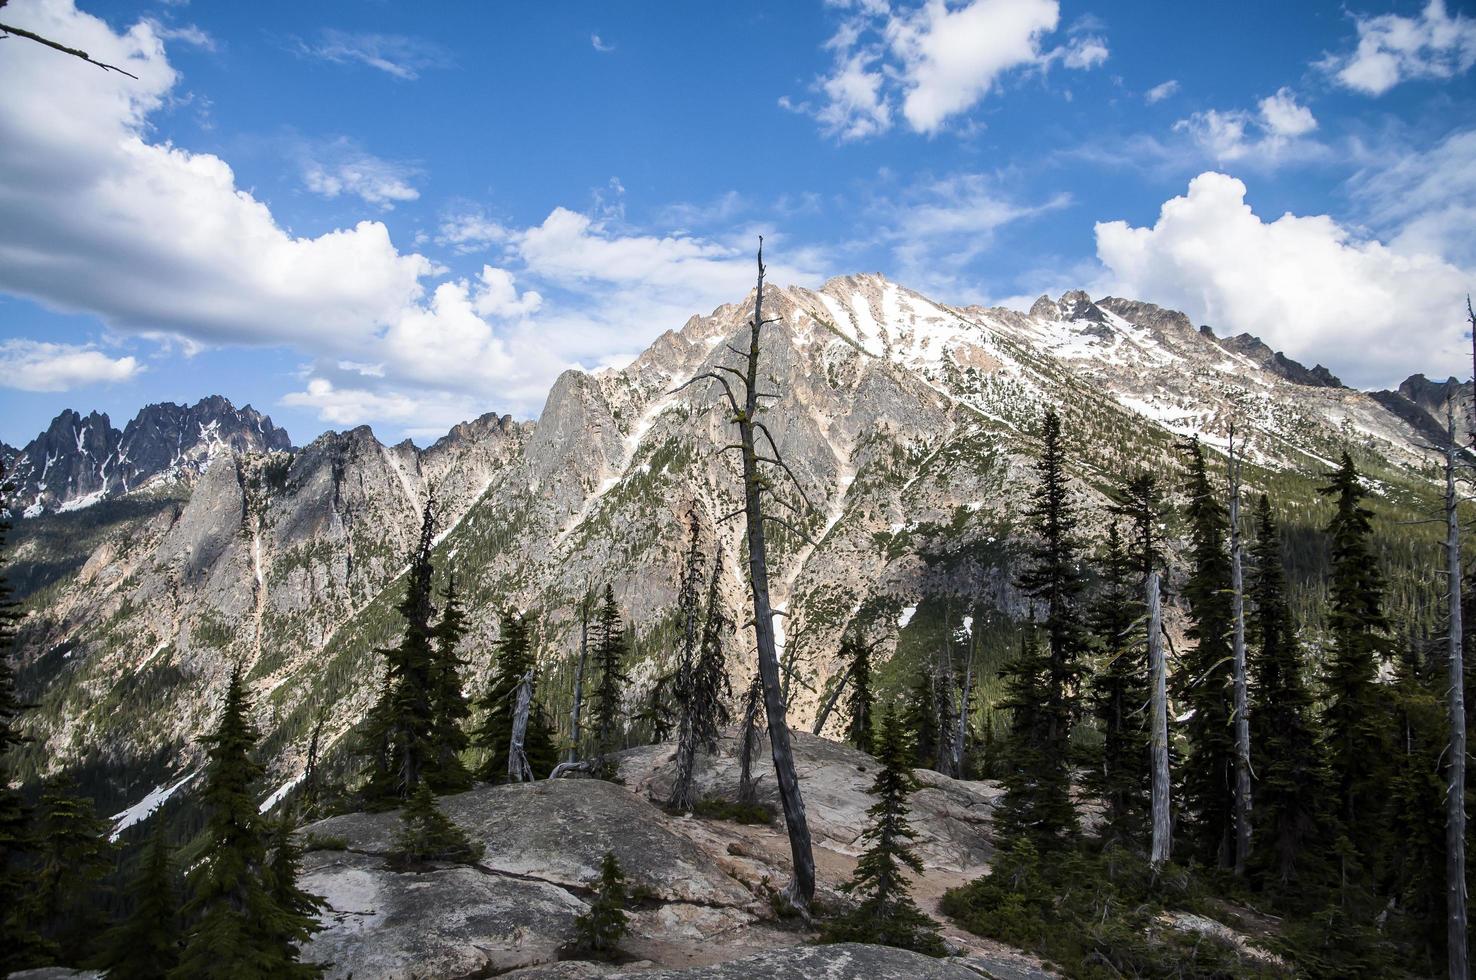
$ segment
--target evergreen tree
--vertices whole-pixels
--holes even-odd
[[[862,837],[869,843],[859,860],[852,878],[841,889],[861,899],[855,908],[826,926],[825,937],[828,941],[874,943],[902,948],[940,956],[945,949],[933,923],[912,900],[904,868],[921,875],[923,866],[910,845],[916,836],[908,820],[908,796],[918,785],[911,768],[911,755],[903,730],[890,707],[882,715],[877,752],[882,767],[869,791],[876,801],[867,811],[870,821]]]
[[[441,812],[436,803],[436,799],[427,786],[422,786],[406,804],[401,813],[402,828],[396,836],[389,864],[399,869],[416,868],[428,862],[473,863],[479,860],[484,852],[484,846],[469,839],[463,830]]]
[[[1023,568],[1016,586],[1044,612],[1042,624],[1046,648],[1042,736],[1047,740],[1041,747],[1065,760],[1070,758],[1070,734],[1078,709],[1073,700],[1085,646],[1082,624],[1081,596],[1084,586],[1079,544],[1076,534],[1078,516],[1065,473],[1066,459],[1059,418],[1054,409],[1047,409],[1044,419],[1042,452],[1036,464],[1037,485],[1024,515],[1033,533],[1024,550]]]
[[[857,749],[870,754],[873,750],[873,728],[872,717],[876,698],[872,689],[871,648],[853,632],[848,632],[842,642],[841,655],[850,665],[850,693],[848,698],[849,716],[846,737]]]
[[[1426,959],[1417,972],[1433,976],[1444,959],[1446,936],[1445,854],[1446,836],[1444,801],[1446,788],[1441,762],[1446,746],[1446,719],[1443,702],[1445,672],[1442,665],[1419,648],[1425,646],[1413,638],[1397,659],[1392,693],[1393,749],[1383,790],[1387,801],[1388,843],[1378,862],[1394,899],[1408,920],[1407,937]]]
[[[686,632],[682,661],[676,674],[674,691],[679,711],[677,765],[668,805],[680,810],[691,810],[696,803],[693,779],[696,752],[700,749],[710,753],[716,750],[720,729],[729,719],[724,697],[731,696],[722,641],[727,624],[721,605],[719,586],[721,555],[716,560],[708,586],[705,612],[699,632],[698,619],[702,614],[698,592],[700,574],[696,520],[693,514],[693,533],[684,585],[682,617]]]
[[[1338,469],[1318,492],[1333,499],[1336,508],[1326,530],[1331,542],[1327,624],[1330,649],[1326,662],[1326,705],[1322,719],[1322,750],[1331,774],[1331,793],[1340,833],[1346,838],[1340,878],[1353,882],[1361,872],[1372,872],[1381,849],[1385,823],[1383,805],[1387,788],[1390,717],[1376,683],[1379,660],[1386,654],[1388,625],[1383,610],[1384,578],[1371,547],[1371,511],[1361,505],[1366,493],[1350,455],[1344,452]]]
[[[608,955],[614,951],[616,945],[630,930],[625,910],[628,899],[626,881],[618,861],[613,852],[607,852],[603,859],[595,896],[587,912],[576,917],[575,926],[579,947],[599,955]]]
[[[1231,568],[1226,543],[1228,517],[1211,486],[1201,445],[1195,438],[1185,448],[1188,466],[1186,515],[1189,525],[1190,571],[1182,592],[1189,605],[1188,637],[1194,641],[1174,679],[1178,703],[1191,709],[1183,730],[1189,744],[1189,757],[1180,767],[1186,828],[1180,839],[1189,841],[1191,853],[1207,864],[1232,867],[1234,856],[1235,747],[1232,726],[1233,688]]]
[[[6,898],[0,905],[0,976],[45,962],[51,951],[35,929],[37,892],[34,879],[34,841],[30,828],[31,812],[15,783],[19,781],[11,768],[12,753],[28,740],[21,732],[18,721],[27,707],[17,693],[12,659],[18,616],[6,578],[0,573],[0,894]],[[0,519],[0,568],[5,567],[4,543],[10,524]],[[12,488],[0,465],[0,498],[4,498]]]
[[[374,764],[366,794],[370,801],[381,805],[404,799],[412,794],[440,757],[435,742],[435,721],[433,708],[436,653],[432,640],[432,573],[431,555],[434,542],[434,515],[432,503],[426,503],[419,542],[407,576],[406,592],[397,608],[406,625],[399,645],[378,651],[386,660],[386,677],[380,699],[372,709],[366,725],[367,749]]]
[[[1134,576],[1132,583],[1136,595],[1141,593],[1143,584],[1151,571],[1165,568],[1162,494],[1155,474],[1145,470],[1134,475],[1118,492],[1111,509],[1113,514],[1127,524],[1127,534],[1124,545]]]
[[[433,759],[426,777],[436,793],[455,793],[471,788],[472,778],[461,758],[471,741],[463,726],[472,714],[462,687],[461,669],[465,664],[458,651],[467,631],[466,617],[453,576],[443,592],[441,617],[434,630],[434,657],[430,679]]]
[[[924,668],[919,668],[904,707],[902,722],[911,742],[913,753],[913,766],[920,768],[930,768],[935,764],[939,743],[938,739],[939,725],[934,680],[930,672]]]
[[[124,920],[107,933],[99,964],[110,980],[155,980],[168,974],[178,963],[182,935],[178,915],[178,898],[174,872],[161,821],[127,890],[130,911]]]
[[[477,774],[478,779],[494,783],[507,782],[508,757],[512,739],[517,692],[523,677],[535,667],[528,619],[512,609],[507,609],[502,615],[498,639],[494,653],[493,674],[484,694],[480,707],[484,715],[483,723],[474,733],[474,742],[488,752]],[[532,757],[526,734],[524,750],[532,766]],[[530,730],[535,715],[530,713]]]
[[[1103,837],[1120,843],[1141,842],[1145,837],[1150,775],[1148,725],[1149,679],[1145,651],[1137,628],[1143,609],[1132,557],[1125,550],[1117,521],[1110,524],[1101,567],[1103,588],[1090,609],[1089,623],[1106,659],[1091,681],[1091,704],[1104,739],[1100,758],[1088,777],[1088,786],[1105,806]]]
[[[543,705],[536,697],[536,679],[535,675],[535,697],[531,704],[528,726],[525,733],[524,752],[534,779],[547,778],[559,762],[558,744],[552,721]]]
[[[279,956],[284,963],[292,964],[280,975],[285,977],[312,978],[322,976],[322,966],[296,962],[298,948],[323,928],[316,919],[327,906],[323,898],[304,891],[297,885],[301,870],[302,848],[293,835],[297,826],[290,811],[271,822],[270,835],[271,855],[266,871],[269,893],[277,912],[272,921],[272,929]],[[428,783],[422,782],[420,792],[429,792]]]
[[[265,980],[269,978],[319,976],[322,969],[297,962],[298,950],[282,941],[283,934],[293,931],[295,912],[282,909],[275,900],[268,862],[267,829],[257,807],[255,788],[264,769],[249,756],[259,736],[249,717],[250,706],[239,663],[231,673],[217,730],[204,739],[208,753],[200,799],[207,813],[204,856],[191,873],[193,897],[184,912],[190,924],[180,962],[169,975],[178,980]]]
[[[1251,717],[1256,749],[1254,771],[1257,779],[1254,795],[1252,873],[1262,886],[1294,898],[1314,856],[1308,852],[1316,841],[1318,805],[1325,787],[1325,777],[1312,727],[1313,697],[1303,678],[1302,656],[1287,599],[1281,542],[1268,498],[1262,495],[1255,508],[1256,536],[1251,550],[1252,574],[1248,595],[1252,610],[1247,622],[1256,710]]]
[[[1070,796],[1069,769],[1065,758],[1051,748],[1048,680],[1051,664],[1037,631],[1031,630],[1022,638],[1020,653],[1000,671],[1006,694],[1001,706],[1010,712],[1009,739],[1003,751],[1001,780],[1005,790],[997,812],[998,837],[1007,844],[1027,840],[1036,850],[1055,850],[1076,834],[1077,824],[1075,809]]]
[[[629,680],[625,670],[626,637],[612,587],[607,584],[594,627],[593,660],[599,676],[592,696],[591,715],[597,754],[602,755],[619,747],[623,732],[622,722],[624,689]]]
[[[97,890],[99,881],[114,868],[114,849],[108,840],[111,824],[97,815],[92,800],[80,795],[70,783],[49,783],[42,794],[39,824],[36,832],[38,867],[37,885],[43,935],[70,959],[86,959],[102,926]]]

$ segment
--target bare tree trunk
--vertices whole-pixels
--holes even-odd
[[[851,676],[853,664],[848,664],[830,693],[822,705],[812,729],[812,734],[819,736]]]
[[[1169,860],[1172,848],[1171,833],[1169,761],[1167,715],[1166,664],[1161,633],[1162,627],[1159,572],[1151,571],[1146,581],[1146,599],[1148,611],[1148,649],[1151,680],[1151,719],[1150,742],[1152,766],[1151,800],[1152,822],[1151,865],[1156,870]]]
[[[1251,817],[1252,803],[1244,599],[1240,518],[1240,464],[1235,451],[1234,426],[1230,428],[1229,459],[1230,496],[1229,510],[1233,633],[1232,638],[1233,660],[1235,765],[1234,823],[1235,829],[1234,874],[1244,877],[1251,847]]]
[[[752,761],[757,748],[758,737],[757,722],[758,711],[762,698],[762,687],[761,680],[756,674],[745,696],[743,714],[740,733],[740,777],[738,793],[739,803],[752,806],[758,800],[752,777]]]
[[[587,585],[581,603],[581,635],[580,654],[575,673],[573,692],[573,701],[570,713],[571,743],[565,762],[572,764],[578,760],[583,686],[583,677],[587,661],[588,649],[588,622],[590,593]]]
[[[972,628],[971,629],[965,668],[965,673],[953,747],[953,760],[954,776],[961,779],[964,774],[963,767],[968,729],[967,722],[970,706],[974,655],[975,649]]]
[[[1461,602],[1461,556],[1456,469],[1458,457],[1454,411],[1454,395],[1447,405],[1446,500],[1449,625],[1448,647],[1449,719],[1450,728],[1447,800],[1447,954],[1449,975],[1453,978],[1469,977],[1465,851],[1466,814],[1464,809],[1466,764],[1466,725],[1464,701],[1463,630]]]
[[[530,712],[533,683],[533,672],[531,668],[523,677],[517,689],[513,725],[509,746],[508,775],[510,782],[533,781],[534,777],[524,749]]]
[[[741,439],[749,565],[757,651],[772,758],[790,842],[794,877],[785,894],[799,909],[807,909],[814,896],[815,872],[813,852],[804,803],[799,789],[781,685],[769,593],[763,506],[763,492],[768,483],[759,469],[760,458],[756,441],[759,383],[758,366],[762,312],[764,269],[760,242],[757,285],[745,376],[745,401],[737,417]],[[777,460],[778,449],[764,431]]]

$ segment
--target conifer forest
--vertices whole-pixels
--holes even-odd
[[[672,980],[1470,977],[1473,773],[1467,730],[1476,673],[1476,240],[1471,237],[1476,12],[1449,1],[1174,13],[1056,0],[844,0],[738,9],[505,7],[265,7],[251,17],[199,4],[0,0],[0,439],[0,546],[0,976],[26,980],[629,978]],[[524,214],[570,181],[590,203]],[[753,92],[737,92],[744,51],[755,52]]]

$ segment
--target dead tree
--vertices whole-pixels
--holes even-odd
[[[757,750],[759,737],[758,726],[759,708],[763,699],[762,679],[756,674],[744,698],[743,712],[739,738],[740,744],[740,776],[738,792],[738,799],[741,804],[752,805],[757,802],[757,794],[752,775],[752,761]]]
[[[847,664],[822,704],[812,728],[812,735],[820,735],[829,717],[850,679],[853,665]]]
[[[784,505],[783,499],[774,495],[766,466],[789,478],[807,503],[804,491],[780,453],[770,430],[758,419],[760,398],[777,396],[759,391],[760,336],[763,326],[779,321],[762,319],[764,272],[761,237],[757,257],[757,284],[747,352],[728,344],[728,349],[743,359],[743,369],[719,364],[699,374],[676,390],[701,381],[719,384],[739,432],[739,443],[723,448],[740,452],[742,465],[743,506],[731,516],[744,515],[757,656],[773,762],[791,848],[794,875],[785,895],[798,910],[807,910],[815,892],[815,868],[811,838],[796,771],[787,722],[787,708],[782,690],[769,591],[766,543],[766,522],[775,524],[808,541],[808,536],[788,521],[763,511],[767,498]]]
[[[1449,725],[1446,849],[1447,865],[1447,954],[1449,975],[1453,978],[1469,976],[1465,853],[1466,727],[1464,700],[1463,628],[1461,602],[1461,552],[1456,471],[1458,458],[1453,392],[1447,404],[1447,439],[1445,465],[1445,512],[1447,532],[1448,611],[1448,703]],[[1476,354],[1476,334],[1473,334],[1473,354]],[[1471,320],[1476,330],[1476,314]]]
[[[532,699],[534,670],[530,669],[522,677],[516,692],[516,697],[512,731],[509,746],[508,771],[509,782],[532,782],[534,777],[524,749]]]
[[[87,52],[71,47],[24,29],[0,22],[0,39],[10,36],[24,38],[97,66],[106,71],[115,71],[138,81],[138,76],[116,66],[95,60]],[[5,7],[7,0],[0,0],[0,7]]]
[[[1240,461],[1236,455],[1235,432],[1232,422],[1229,433],[1229,537],[1233,631],[1232,635],[1235,768],[1234,814],[1235,833],[1234,874],[1244,876],[1251,849],[1251,779],[1249,710],[1248,700],[1241,528],[1240,523]]]
[[[571,742],[565,762],[572,765],[578,760],[583,687],[583,678],[588,656],[588,625],[590,593],[587,584],[580,608],[581,620],[581,631],[580,652],[575,672],[573,687],[573,698],[570,714]]]
[[[1146,600],[1148,612],[1147,637],[1151,683],[1151,720],[1150,741],[1152,766],[1151,803],[1152,818],[1151,865],[1156,871],[1169,860],[1172,847],[1171,832],[1169,754],[1167,717],[1166,662],[1163,648],[1159,572],[1155,570],[1149,573],[1146,583]]]

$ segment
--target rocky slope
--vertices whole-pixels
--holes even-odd
[[[84,417],[70,408],[58,415],[47,429],[21,449],[0,449],[12,490],[4,504],[14,513],[33,518],[45,512],[75,510],[92,505],[102,499],[145,487],[153,478],[199,474],[216,456],[289,450],[293,447],[287,433],[249,405],[237,410],[227,398],[216,395],[188,407],[168,402],[146,406],[120,431],[112,427],[108,416],[94,411]]]
[[[724,553],[724,596],[737,622],[745,622],[738,522],[716,523],[733,508],[737,461],[717,450],[728,441],[728,421],[712,384],[673,390],[729,355],[752,310],[752,295],[664,334],[625,370],[562,375],[536,424],[484,415],[427,449],[381,445],[367,428],[326,435],[299,451],[219,453],[189,492],[133,514],[93,508],[87,549],[29,593],[23,680],[41,703],[31,759],[35,769],[82,765],[99,774],[99,793],[121,807],[173,786],[199,763],[192,741],[208,723],[229,662],[248,663],[273,776],[285,788],[300,773],[307,732],[321,712],[335,744],[369,706],[377,686],[376,648],[393,638],[397,583],[425,501],[434,493],[442,530],[435,560],[470,600],[469,688],[480,688],[503,607],[534,611],[550,706],[562,721],[579,595],[609,581],[638,634],[636,698],[671,656],[664,623],[674,607],[682,514],[693,501],[706,520],[705,550]],[[1178,313],[1144,303],[1073,292],[1020,311],[943,306],[876,275],[836,278],[819,290],[772,288],[765,296],[764,384],[779,394],[765,420],[808,497],[782,488],[810,540],[775,532],[771,574],[796,723],[807,724],[834,675],[839,633],[860,616],[898,652],[882,683],[898,684],[906,665],[945,646],[978,652],[985,695],[1008,628],[1028,612],[1013,587],[1018,505],[1028,488],[1037,422],[1046,405],[1062,412],[1090,534],[1100,533],[1108,488],[1126,472],[1151,464],[1172,484],[1175,442],[1190,434],[1223,449],[1232,419],[1249,455],[1250,490],[1275,490],[1292,534],[1321,520],[1313,487],[1344,447],[1356,454],[1386,508],[1423,509],[1435,492],[1422,430],[1372,396],[1287,367],[1241,339],[1224,342]],[[50,557],[76,513],[21,522],[18,571]],[[729,655],[737,689],[753,670],[748,641],[733,635]]]

